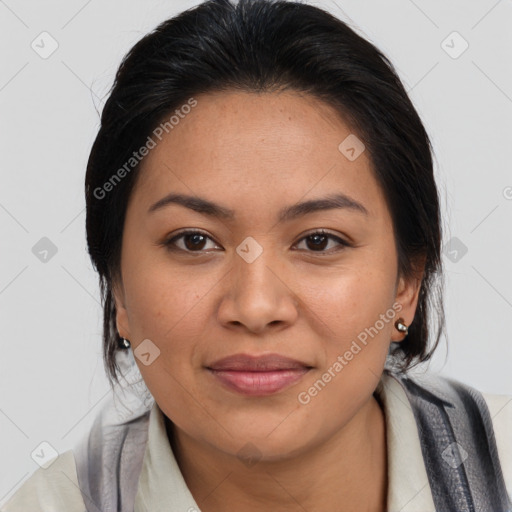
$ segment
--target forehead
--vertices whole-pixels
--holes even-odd
[[[149,203],[172,191],[177,191],[213,198],[235,210],[242,207],[246,209],[280,208],[286,197],[286,203],[335,192],[341,192],[367,204],[368,211],[378,214],[384,204],[382,194],[375,179],[367,151],[362,151],[354,160],[347,157],[344,142],[358,136],[333,108],[311,96],[287,91],[277,93],[223,92],[205,94],[195,97],[197,104],[189,113],[180,117],[179,122],[161,136],[161,141],[155,139],[156,145],[142,161],[135,193],[138,202]]]

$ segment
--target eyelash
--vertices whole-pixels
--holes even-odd
[[[326,251],[320,251],[306,250],[306,252],[328,255],[342,250],[346,247],[352,247],[352,244],[324,230],[319,230],[307,234],[298,241],[296,245],[306,239],[315,235],[318,235],[326,237],[339,243],[343,247],[339,247],[334,250]],[[175,245],[176,241],[188,235],[192,235],[196,234],[201,235],[213,241],[213,239],[203,232],[196,230],[186,230],[181,232],[169,239],[163,242],[163,245],[170,250],[176,251],[180,251],[191,254],[197,253],[200,254],[206,252],[202,250],[194,251],[179,248]]]

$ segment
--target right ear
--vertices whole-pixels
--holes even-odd
[[[124,288],[122,281],[114,280],[112,284],[112,293],[116,309],[116,327],[120,337],[130,340],[131,336],[130,335],[129,319],[128,314],[125,303],[125,297]]]

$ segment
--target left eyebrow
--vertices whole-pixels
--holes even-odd
[[[368,215],[368,211],[361,203],[350,197],[341,193],[337,193],[321,198],[314,199],[287,206],[280,210],[278,217],[278,223],[287,222],[311,213],[333,209],[347,209]],[[198,196],[193,196],[182,194],[171,193],[155,203],[149,208],[148,213],[153,212],[171,204],[177,204],[193,210],[197,212],[208,216],[232,221],[235,217],[235,211]]]
[[[344,194],[339,193],[320,198],[314,199],[302,202],[284,208],[279,212],[278,220],[280,223],[292,220],[305,215],[319,211],[335,209],[347,209],[367,215],[368,215],[368,211],[361,203],[350,197]]]

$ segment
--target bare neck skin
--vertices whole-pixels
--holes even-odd
[[[377,399],[373,396],[344,428],[320,445],[295,457],[278,461],[258,461],[248,465],[235,457],[227,455],[208,445],[200,444],[166,421],[172,447],[186,483],[202,512],[223,512],[236,504],[236,510],[243,512],[262,512],[270,510],[318,512],[328,510],[341,510],[345,512],[386,512],[388,476],[385,419],[383,411]]]

